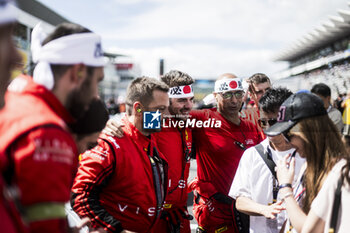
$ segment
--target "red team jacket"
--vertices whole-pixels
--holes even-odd
[[[248,121],[242,120],[239,126],[236,125],[227,120],[215,109],[209,109],[205,110],[197,110],[191,111],[192,117],[198,120],[205,121],[209,119],[221,121],[221,128],[215,128],[211,127],[207,128],[197,128],[193,130],[193,136],[196,149],[197,171],[197,180],[190,184],[191,189],[197,191],[202,197],[209,198],[218,192],[227,196],[241,157],[245,149],[258,144],[262,139],[255,125]],[[207,201],[205,202],[194,204],[194,213],[199,225],[203,227],[209,232],[213,232],[226,223],[233,221],[231,206],[215,202],[213,203]]]
[[[143,135],[127,120],[123,118],[124,128],[124,136],[120,138],[101,135],[97,146],[91,150],[84,153],[80,162],[80,166],[77,173],[72,190],[73,194],[72,199],[72,208],[82,217],[89,217],[92,221],[93,227],[97,228],[101,227],[110,232],[119,232],[125,229],[137,232],[149,232],[159,216],[166,192],[167,180],[166,174],[167,164],[162,154],[151,149],[153,147],[157,149],[153,136],[147,137]],[[156,171],[152,168],[151,161],[158,161],[155,164]]]
[[[166,129],[168,128],[162,128],[162,132],[154,134],[159,150],[163,153],[167,160],[169,165],[168,174],[168,191],[165,202],[165,209],[173,207],[181,208],[187,205],[187,180],[189,175],[190,161],[190,157],[192,150],[192,130],[188,128],[184,128],[180,129],[174,128]]]
[[[167,159],[169,165],[168,172],[168,192],[163,207],[164,211],[170,212],[179,210],[182,212],[187,210],[187,198],[188,194],[187,189],[187,182],[189,174],[190,162],[190,158],[192,151],[192,130],[188,128],[180,128],[172,126],[168,128],[163,127],[161,132],[154,134],[158,147]],[[160,219],[151,231],[155,233],[162,232],[169,232],[169,227],[167,222],[163,219]],[[181,232],[190,232],[190,222],[186,219],[182,219]],[[172,121],[178,121],[173,119],[172,119]],[[179,215],[179,212],[175,213]]]
[[[74,121],[73,119],[64,107],[54,95],[44,87],[33,82],[31,78],[26,76],[21,76],[13,81],[9,88],[13,91],[8,91],[6,95],[6,103],[5,107],[0,114],[0,138],[1,142],[0,147],[0,154],[4,154],[1,159],[2,164],[6,165],[1,167],[11,173],[7,178],[19,187],[21,197],[20,202],[29,214],[30,224],[30,232],[67,232],[67,222],[63,211],[65,202],[69,201],[71,185],[75,174],[78,160],[75,142],[66,127],[66,123]],[[57,205],[61,213],[59,217],[50,215],[39,216],[32,213],[33,209],[40,207],[52,208],[52,203],[56,207],[54,212],[57,212]]]

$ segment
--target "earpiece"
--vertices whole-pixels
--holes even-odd
[[[138,111],[136,112],[139,112],[140,114],[141,110],[140,108],[136,110]]]

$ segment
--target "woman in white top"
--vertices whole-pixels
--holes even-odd
[[[338,213],[338,218],[336,219],[335,226],[336,230],[334,232],[344,233],[349,232],[350,228],[350,175],[349,171],[350,167],[350,159],[339,161],[336,165],[335,165],[325,180],[323,185],[320,191],[314,200],[311,205],[311,209],[307,217],[302,229],[302,233],[324,232],[328,233],[330,228],[331,228],[330,223],[332,215],[333,208],[333,204],[335,197],[335,193],[338,184],[339,178],[342,180],[341,193],[341,200],[339,208],[335,209]]]
[[[286,158],[280,161],[277,165],[277,174],[280,187],[279,193],[284,201],[288,216],[292,226],[297,232],[301,232],[306,220],[306,214],[310,211],[311,205],[321,188],[329,173],[336,163],[346,156],[346,151],[339,132],[334,124],[329,118],[321,100],[318,96],[308,93],[298,93],[289,97],[281,106],[278,122],[267,130],[266,134],[272,136],[282,132],[284,136],[302,157],[306,158],[307,166],[302,180],[302,184],[305,189],[303,200],[300,207],[295,199],[291,184],[293,180],[295,159]],[[285,229],[286,232],[291,229]],[[330,203],[329,208],[332,207]]]

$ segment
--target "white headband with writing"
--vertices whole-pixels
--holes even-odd
[[[31,48],[33,61],[38,63],[34,69],[33,78],[35,82],[43,85],[50,90],[54,87],[54,78],[49,64],[65,65],[82,64],[95,67],[102,67],[105,63],[103,57],[103,53],[101,45],[101,37],[94,33],[79,33],[61,37],[57,39],[53,40],[42,46],[42,42],[47,36],[42,27],[41,24],[37,24],[33,30],[32,35],[32,41]]]
[[[6,1],[0,0],[0,25],[6,24],[9,23],[16,21],[17,13],[17,9],[13,4],[12,5],[13,1]]]
[[[170,98],[182,98],[193,97],[194,95],[193,89],[192,85],[185,85],[183,86],[179,86],[171,87],[168,92],[169,99]]]
[[[214,92],[217,93],[221,93],[225,92],[230,91],[244,90],[242,84],[241,80],[239,78],[235,78],[231,79],[225,78],[226,79],[221,79],[216,81],[215,83],[215,87]]]

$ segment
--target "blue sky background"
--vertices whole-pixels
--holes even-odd
[[[257,72],[261,72],[271,75],[285,68],[287,64],[272,62],[273,55],[285,48],[327,20],[329,15],[337,15],[337,9],[343,9],[350,10],[345,0],[185,0],[102,0],[98,1],[86,0],[39,0],[43,3],[71,21],[78,23],[96,32],[102,36],[104,49],[109,52],[121,53],[132,56],[133,60],[141,66],[142,74],[154,77],[158,76],[158,65],[160,57],[165,59],[165,70],[178,69],[188,73],[196,78],[209,77],[214,78],[222,73],[231,72],[243,78]]]

